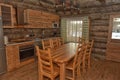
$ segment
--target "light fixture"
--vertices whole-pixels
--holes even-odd
[[[59,11],[63,10],[66,11],[70,11],[74,10],[79,11],[80,9],[80,5],[79,0],[55,0],[55,9]]]

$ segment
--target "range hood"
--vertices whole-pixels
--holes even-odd
[[[17,22],[17,24],[18,26],[23,25],[27,25],[27,12],[25,12],[25,8],[19,7],[17,7],[16,10]]]

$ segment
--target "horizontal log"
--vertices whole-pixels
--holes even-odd
[[[92,26],[93,29],[100,30],[106,30],[110,27],[109,26],[105,26],[99,25],[101,26]]]
[[[105,55],[106,51],[106,49],[94,48],[93,49],[93,53],[103,55]]]
[[[107,38],[108,36],[108,32],[91,32],[90,35],[92,36],[103,37]]]
[[[90,29],[90,31],[95,32],[107,32],[108,34],[108,29],[107,28],[105,29],[92,29],[94,28]]]
[[[101,42],[97,43],[99,42],[95,42],[93,46],[94,48],[105,49],[106,49],[106,46],[108,46],[104,43],[99,43]]]
[[[106,43],[107,43],[107,38],[99,37],[91,36],[90,38],[94,40],[95,42]]]
[[[108,14],[96,13],[92,13],[94,14],[89,14],[91,20],[109,20],[109,15]]]
[[[103,54],[104,55],[93,53],[92,52],[92,56],[97,59],[101,59],[100,60],[102,59],[105,60],[105,55]]]
[[[91,22],[91,24],[89,25],[94,26],[108,26],[109,24],[109,22]]]
[[[105,19],[107,18],[103,19],[98,17],[99,18],[96,18],[97,16],[93,18],[91,18],[91,21],[99,21],[100,20],[105,21],[109,21],[109,19]]]
[[[111,5],[107,6],[107,5],[103,7],[104,6],[94,7],[96,6],[92,7],[82,8],[81,11],[81,13],[86,14],[84,13],[88,14],[99,13],[110,13],[114,11],[115,12],[119,12],[120,11],[120,7],[119,9],[120,5],[118,4],[114,4],[116,5]]]
[[[104,19],[98,18],[100,19],[91,19],[91,22],[94,23],[109,23],[109,19]]]
[[[111,52],[107,51],[106,55],[106,59],[109,60],[116,61],[120,62],[120,52]]]
[[[107,49],[107,53],[110,54],[111,53],[115,53],[113,54],[119,53],[120,56],[120,49]]]
[[[108,50],[114,49],[115,50],[120,50],[120,43],[111,43],[107,44],[107,46]]]

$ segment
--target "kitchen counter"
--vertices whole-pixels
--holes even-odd
[[[42,42],[40,42],[44,39],[50,39],[55,38],[57,37],[53,37],[49,38],[44,38],[42,39],[38,38],[31,40],[20,41],[16,42],[18,41],[12,42],[10,42],[4,46],[16,45],[20,45],[32,43],[32,44],[37,45],[41,48],[42,48]]]
[[[36,39],[30,40],[22,40],[20,41],[19,39],[17,43],[17,39],[15,42],[12,42],[8,44],[6,44],[6,54],[7,66],[7,70],[10,71],[11,71],[22,66],[32,62],[35,61],[35,58],[36,56],[31,57],[33,58],[29,57],[31,58],[26,58],[26,59],[21,61],[20,58],[20,54],[21,54],[20,50],[23,51],[20,49],[25,49],[27,46],[27,48],[32,45],[32,46],[36,45],[40,46],[38,47],[42,49],[42,40],[44,39],[37,38]],[[51,39],[49,38],[43,38],[46,39]],[[53,36],[52,38],[54,38]],[[30,50],[29,52],[31,52]],[[26,53],[27,55],[27,52]]]
[[[33,43],[36,41],[32,40],[31,41],[27,41],[19,42],[11,42],[7,44],[6,45],[6,46],[15,45],[20,45],[24,44]]]
[[[35,61],[35,60],[34,56],[29,58],[26,58],[26,59],[22,61],[20,57],[22,57],[19,55],[21,55],[20,51],[21,47],[25,47],[29,48],[27,47],[32,46],[36,43],[35,42],[33,39],[32,41],[28,41],[20,42],[10,43],[6,45],[6,54],[7,68],[8,71],[11,71],[22,66],[34,61]],[[24,53],[24,54],[28,54],[26,53],[28,52]]]

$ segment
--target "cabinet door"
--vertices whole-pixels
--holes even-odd
[[[10,71],[14,69],[18,66],[19,66],[20,63],[19,58],[19,54],[18,56],[19,52],[19,47],[15,45],[9,45],[11,46],[6,46],[6,52],[7,66],[7,70]]]
[[[27,23],[30,25],[26,27],[31,28],[53,28],[52,24],[54,23],[58,23],[59,25],[59,16],[54,14],[45,12],[44,11],[40,11],[28,9],[26,10],[27,16]]]
[[[12,7],[11,5],[1,4],[0,5],[0,14],[2,17],[2,23],[5,29],[6,28],[13,28],[13,20]]]

